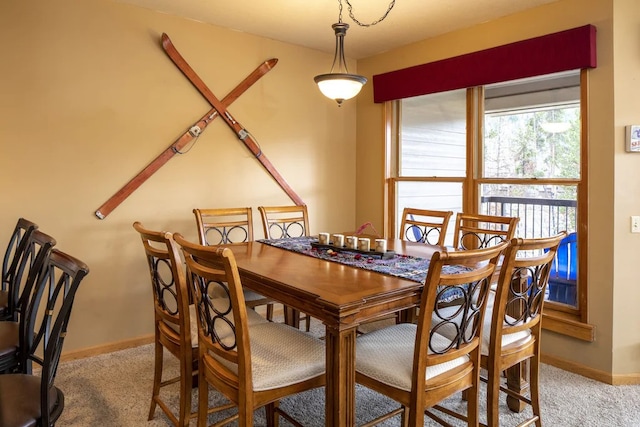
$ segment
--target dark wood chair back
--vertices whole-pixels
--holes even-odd
[[[12,277],[14,276],[21,258],[27,247],[27,243],[32,232],[38,228],[37,224],[23,218],[19,218],[10,239],[3,258],[0,295],[0,320],[17,320],[15,310],[18,300],[19,290],[14,289]]]
[[[19,374],[0,375],[0,413],[9,415],[13,420],[8,420],[6,425],[38,425],[47,426],[54,425],[64,409],[64,393],[53,384],[59,364],[60,358],[75,297],[80,284],[89,271],[88,267],[81,261],[54,248],[49,255],[40,250],[35,263],[44,260],[41,268],[32,270],[29,276],[33,282],[33,294],[24,312],[24,328],[21,328],[20,363],[24,370]],[[30,374],[32,363],[40,365],[40,373],[36,376]],[[23,424],[12,424],[20,420]]]

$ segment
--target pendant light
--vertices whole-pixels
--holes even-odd
[[[329,73],[315,76],[314,79],[320,90],[325,96],[336,101],[340,107],[343,101],[355,97],[360,91],[362,87],[368,80],[363,76],[349,73],[347,67],[344,52],[344,41],[349,25],[342,22],[342,0],[339,0],[339,18],[338,23],[333,24],[332,27],[335,33],[336,40],[333,64]],[[352,7],[349,0],[345,0],[348,6],[350,18],[359,25],[366,27],[374,25],[384,20],[395,4],[395,0],[392,0],[385,14],[377,20],[369,24],[363,24],[356,19],[353,14]]]

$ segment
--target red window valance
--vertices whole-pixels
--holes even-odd
[[[454,57],[373,76],[374,102],[378,103],[403,98],[512,80],[570,70],[596,67],[596,28],[592,25],[584,26]]]

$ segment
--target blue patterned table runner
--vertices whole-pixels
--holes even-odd
[[[343,250],[339,252],[326,249],[312,247],[310,243],[319,241],[314,237],[303,236],[305,237],[274,239],[262,239],[257,241],[268,245],[329,261],[343,264],[405,279],[424,284],[428,271],[430,260],[409,255],[397,254],[393,257],[384,260],[379,256],[370,257],[359,253]],[[443,266],[443,274],[455,274],[460,272],[469,271],[469,268],[462,266]],[[444,295],[440,302],[453,300],[462,294],[461,290],[453,289],[451,295]]]

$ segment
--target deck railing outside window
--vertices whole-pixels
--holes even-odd
[[[577,299],[576,287],[577,281],[577,244],[576,239],[577,209],[577,200],[546,199],[515,197],[486,196],[481,198],[481,212],[485,214],[516,217],[520,217],[516,236],[526,238],[548,237],[566,229],[569,236],[561,245],[558,252],[547,290],[546,300],[552,301],[576,307]]]

